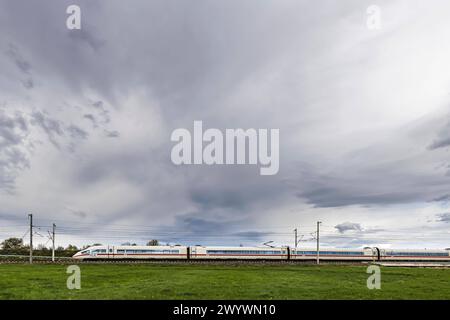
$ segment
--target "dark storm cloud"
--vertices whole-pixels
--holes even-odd
[[[439,127],[442,114],[438,113],[436,117],[427,118],[407,128],[390,133],[388,142],[383,140],[354,149],[338,158],[331,157],[331,161],[322,163],[322,168],[317,164],[302,164],[298,174],[299,178],[293,182],[300,190],[295,194],[317,208],[343,207],[357,205],[368,207],[385,206],[399,204],[449,200],[448,190],[448,170],[447,166],[448,158],[445,153],[427,150],[427,137],[437,134],[435,127]],[[422,187],[427,184],[427,188]]]
[[[210,209],[217,207],[224,208],[243,208],[246,203],[245,199],[242,194],[240,194],[238,190],[223,190],[220,192],[209,190],[202,189],[192,191],[191,196],[192,201],[202,206],[205,210]]]
[[[390,83],[381,89],[385,94],[372,96],[373,87],[386,82],[390,73],[383,67],[392,59],[382,60],[386,37],[397,43],[407,24],[400,24],[376,34],[366,31],[364,16],[368,2],[348,1],[344,4],[326,0],[315,6],[306,1],[203,1],[192,3],[162,0],[146,1],[78,1],[82,11],[82,30],[67,30],[65,26],[66,10],[71,1],[45,1],[33,2],[19,0],[2,3],[0,13],[1,42],[4,54],[0,66],[8,66],[19,79],[0,77],[0,89],[6,99],[17,100],[29,110],[29,120],[61,153],[51,162],[42,161],[43,170],[51,163],[59,162],[68,176],[59,176],[53,169],[48,180],[59,181],[66,187],[54,196],[86,207],[75,212],[90,212],[87,217],[112,223],[125,217],[129,224],[139,224],[164,218],[173,218],[173,224],[192,235],[216,231],[258,240],[272,235],[251,228],[253,223],[275,215],[287,224],[294,223],[283,216],[284,208],[306,203],[315,208],[409,204],[438,198],[448,193],[448,177],[441,171],[431,172],[427,170],[446,157],[438,152],[448,143],[448,135],[432,122],[424,125],[428,140],[411,144],[408,135],[392,131],[377,142],[369,141],[361,146],[361,137],[378,136],[382,128],[366,134],[366,128],[392,118],[390,113],[382,113],[384,108],[395,111],[389,101],[399,102],[395,92],[415,92],[408,87],[390,92]],[[180,127],[191,128],[194,119],[216,128],[280,128],[281,140],[280,175],[263,178],[252,166],[174,166],[170,161],[170,131]],[[20,148],[27,130],[25,118],[7,116],[0,127],[1,141],[8,148],[0,151],[8,157],[2,163],[2,186],[12,186],[18,173],[10,164],[14,161],[27,165],[30,159]],[[403,133],[404,122],[399,120],[385,127],[400,127]],[[422,153],[407,151],[419,143]],[[76,146],[82,142],[88,147],[78,153]],[[412,54],[391,48],[400,57]],[[390,12],[391,3],[382,1],[383,8]],[[355,131],[353,136],[343,136],[342,131]],[[13,81],[22,83],[20,91],[12,85]],[[415,78],[399,72],[402,80]],[[124,207],[111,203],[119,197]],[[364,113],[376,99],[376,107]],[[73,114],[73,105],[77,105],[79,113]],[[94,201],[103,194],[100,204]],[[417,69],[404,66],[400,70]],[[336,229],[345,231],[345,224]]]
[[[334,175],[324,176],[311,173],[304,173],[302,176],[302,181],[307,181],[303,191],[297,193],[298,197],[305,200],[315,206],[325,208],[358,205],[368,206],[379,205],[384,205],[409,202],[418,200],[423,201],[427,201],[427,195],[423,193],[422,189],[406,185],[402,188],[398,188],[398,183],[410,184],[409,179],[394,181],[394,177],[386,177],[381,171],[379,176],[373,173],[354,175],[354,171],[348,171],[346,175],[341,173]],[[393,179],[391,184],[389,179]]]
[[[227,229],[227,225],[221,221],[208,220],[201,218],[199,218],[197,213],[191,213],[180,216],[177,221],[177,225],[183,230],[193,233],[199,233],[214,234],[218,232],[223,231]]]

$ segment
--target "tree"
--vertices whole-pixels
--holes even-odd
[[[159,244],[158,240],[154,239],[151,240],[147,242],[147,246],[158,246]]]
[[[71,251],[78,251],[78,248],[74,245],[69,244],[66,248],[66,250]]]
[[[9,250],[22,249],[23,247],[23,239],[17,238],[10,238],[5,240],[1,243],[3,251],[4,250]]]
[[[37,250],[46,251],[50,250],[42,244],[40,244],[37,246]]]
[[[124,242],[126,243],[122,243],[121,246],[137,246],[137,244],[136,243]]]

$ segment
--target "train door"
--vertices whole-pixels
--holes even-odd
[[[284,249],[283,247],[281,251],[282,255],[282,258],[284,258],[288,260],[289,260],[289,248],[284,247]]]
[[[381,256],[380,251],[381,250],[377,247],[375,247],[372,249],[373,253],[373,259],[377,261],[380,261]]]
[[[110,258],[114,258],[114,247],[108,246],[107,247],[107,257]]]
[[[383,259],[386,255],[386,250],[384,249],[379,249],[380,253],[380,257],[379,259],[380,261],[383,260]]]

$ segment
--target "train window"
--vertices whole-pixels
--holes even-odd
[[[364,253],[360,251],[319,251],[319,255],[356,255],[354,256],[364,255]],[[296,251],[296,254],[299,255],[316,255],[317,253],[317,251]]]
[[[444,252],[401,252],[393,251],[389,251],[385,253],[387,254],[385,255],[400,256],[448,256],[448,253]]]
[[[177,254],[181,251],[177,250],[134,250],[130,250],[118,249],[117,252],[119,254],[125,254],[123,253],[130,254]]]
[[[221,255],[219,254],[225,255],[232,254],[251,255],[264,255],[264,254],[268,255],[272,255],[281,254],[281,251],[271,250],[207,250],[207,254],[214,254]]]

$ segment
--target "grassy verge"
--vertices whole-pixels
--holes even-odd
[[[10,264],[0,266],[0,299],[450,299],[450,269],[402,268],[382,268],[381,279],[381,290],[367,290],[366,283],[368,276],[365,266],[350,266],[252,265],[233,266],[221,265],[125,265],[108,264],[104,265],[81,264],[81,290],[68,290],[66,286],[67,276],[66,271],[67,265],[40,265]]]

